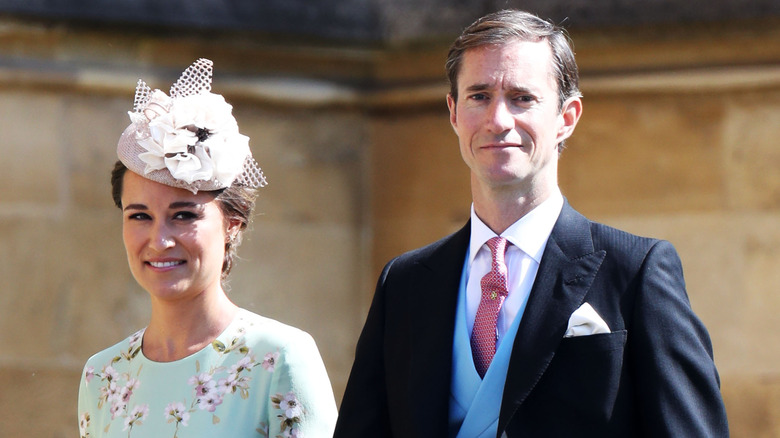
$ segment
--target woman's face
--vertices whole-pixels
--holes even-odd
[[[185,300],[221,291],[221,274],[226,239],[230,230],[212,193],[204,192],[193,194],[187,190],[170,187],[144,178],[127,170],[123,179],[122,199],[123,223],[123,238],[131,271],[137,282],[156,299],[167,301]]]

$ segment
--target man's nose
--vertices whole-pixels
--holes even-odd
[[[512,113],[504,99],[495,99],[489,107],[488,118],[488,127],[491,132],[498,134],[508,131],[514,127],[514,118]]]

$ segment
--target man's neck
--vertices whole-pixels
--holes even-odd
[[[554,191],[558,190],[556,184],[550,187],[536,188],[523,192],[515,190],[481,190],[479,185],[472,184],[472,195],[475,212],[484,223],[493,231],[499,235],[509,227],[541,204],[551,196]]]

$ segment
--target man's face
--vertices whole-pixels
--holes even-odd
[[[546,196],[546,192],[557,183],[557,144],[571,135],[581,112],[581,103],[578,97],[568,99],[560,111],[557,86],[552,70],[552,53],[547,41],[530,42],[519,39],[500,46],[485,46],[467,50],[463,56],[457,82],[458,92],[457,102],[449,95],[450,122],[459,138],[460,151],[472,174],[472,186],[476,184],[483,189],[496,191],[509,190],[522,196]]]

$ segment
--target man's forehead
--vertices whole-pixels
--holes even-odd
[[[458,74],[459,85],[467,87],[472,85],[461,83],[464,78],[464,74],[471,76],[475,74],[505,70],[511,68],[522,70],[539,72],[553,78],[553,69],[552,50],[547,40],[527,40],[518,38],[499,44],[487,44],[467,49],[463,54]]]
[[[528,54],[534,57],[546,57],[552,58],[552,49],[547,39],[526,39],[518,37],[503,42],[484,44],[466,49],[463,54],[464,63],[467,58],[473,58],[481,54],[502,52],[506,54]]]

